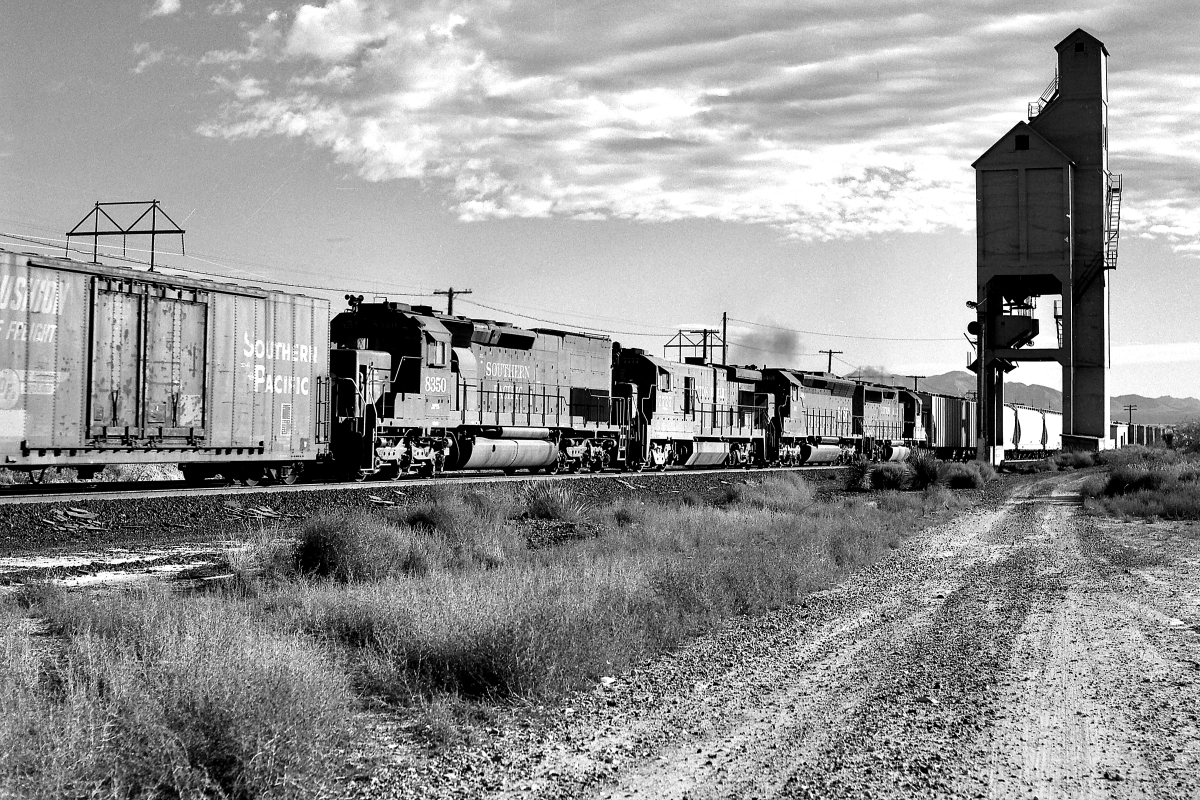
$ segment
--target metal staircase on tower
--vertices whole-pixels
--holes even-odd
[[[1057,94],[1058,90],[1058,73],[1056,68],[1054,77],[1040,96],[1038,100],[1029,103],[1027,117],[1031,122],[1044,109]]]

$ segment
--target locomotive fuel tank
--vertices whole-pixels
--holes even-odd
[[[557,443],[545,440],[513,439],[496,439],[478,437],[467,439],[460,443],[461,457],[458,469],[514,469],[523,468],[534,469],[547,467],[555,463],[559,457],[559,447]]]
[[[802,464],[827,464],[834,463],[840,458],[842,451],[841,446],[830,444],[813,444],[805,442],[800,445]]]

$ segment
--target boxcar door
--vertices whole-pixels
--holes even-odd
[[[147,297],[145,318],[146,342],[144,409],[144,424],[149,435],[165,437],[186,437],[202,435],[205,424],[205,364],[207,333],[207,298],[206,294],[168,289],[168,296],[152,295]]]
[[[119,436],[125,433],[124,429],[138,427],[138,401],[140,382],[142,296],[133,292],[131,286],[97,279],[96,283],[92,338],[91,423],[93,436]]]

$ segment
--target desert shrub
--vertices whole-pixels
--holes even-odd
[[[647,514],[646,503],[627,497],[622,497],[606,507],[606,511],[610,514],[615,524],[619,527],[623,527],[640,523],[646,519]]]
[[[979,474],[981,479],[984,483],[989,482],[995,479],[997,475],[995,467],[988,462],[980,461],[976,461],[971,463]]]
[[[1135,444],[1096,453],[1095,457],[1097,462],[1113,468],[1135,465],[1162,466],[1180,463],[1184,459],[1179,451],[1171,450],[1161,447],[1149,447]]]
[[[862,491],[869,488],[869,480],[871,469],[871,462],[863,456],[859,456],[849,463],[846,474],[846,487],[848,491]]]
[[[982,488],[984,480],[975,462],[964,463],[960,462],[945,462],[939,472],[939,482],[953,489],[965,489]]]
[[[950,510],[956,510],[967,504],[945,486],[937,482],[927,487],[922,494],[922,500],[925,513],[935,513]]]
[[[872,466],[869,475],[869,481],[873,490],[901,490],[909,487],[911,476],[911,469],[903,462],[886,462]]]
[[[49,580],[31,580],[16,588],[13,592],[5,596],[3,601],[6,606],[24,609],[55,605],[65,596],[65,592],[61,585]]]
[[[942,462],[929,450],[915,450],[908,459],[908,463],[911,470],[910,477],[912,487],[916,489],[924,489],[937,481],[940,466]]]
[[[507,516],[507,508],[503,503],[491,501],[489,497],[477,492],[464,493],[439,487],[428,501],[388,509],[383,512],[384,518],[397,525],[423,528],[453,537],[468,535],[473,529],[502,522]]]
[[[1081,486],[1080,491],[1082,497],[1087,498],[1094,498],[1103,496],[1108,482],[1108,477],[1101,475],[1092,475],[1087,478]]]
[[[906,492],[891,490],[885,490],[880,493],[877,501],[879,510],[889,514],[901,514],[919,516],[924,512],[924,502],[922,496]]]
[[[221,560],[222,564],[233,576],[233,585],[244,590],[252,590],[256,582],[262,579],[273,580],[285,580],[295,576],[298,569],[297,550],[296,543],[289,538],[281,536],[279,531],[264,527],[248,530],[225,550]]]
[[[398,575],[425,574],[437,563],[447,560],[438,551],[443,542],[431,533],[422,534],[410,526],[397,527],[371,512],[337,512],[318,515],[305,524],[294,552],[294,564],[300,574],[332,579],[343,582],[377,580]]]
[[[1148,491],[1157,491],[1163,489],[1174,477],[1169,471],[1162,469],[1152,469],[1138,465],[1130,465],[1114,468],[1109,474],[1104,493],[1109,496],[1125,495],[1133,492]]]
[[[530,485],[526,490],[523,497],[524,510],[522,516],[532,519],[563,521],[577,523],[584,521],[591,511],[590,505],[576,494],[574,490],[561,483],[539,481]]]
[[[1055,456],[1054,461],[1059,470],[1078,468],[1085,468],[1093,466],[1097,463],[1098,454],[1092,452],[1082,451],[1069,451],[1062,452]]]
[[[814,494],[809,484],[801,475],[791,472],[784,472],[765,478],[760,482],[738,483],[731,485],[726,492],[726,502],[754,508],[786,513],[799,513],[814,503]]]
[[[348,684],[329,657],[312,644],[266,625],[260,613],[224,598],[180,598],[160,589],[124,593],[104,598],[76,598],[39,609],[61,634],[55,649],[38,647],[9,624],[0,635],[0,654],[6,666],[0,674],[0,792],[14,796],[237,797],[317,796],[329,787],[334,756],[345,742],[353,706]]]
[[[603,523],[615,512],[603,508],[594,515],[606,534],[561,547],[531,551],[499,570],[445,572],[345,586],[319,582],[280,585],[278,603],[284,628],[296,627],[347,651],[362,690],[400,701],[451,694],[466,697],[536,697],[568,690],[654,655],[729,618],[783,606],[891,550],[915,525],[924,512],[921,496],[895,496],[878,503],[817,503],[792,512],[809,487],[792,476],[751,486],[741,500],[722,506],[656,502],[624,506],[638,517],[638,525],[612,526]]]

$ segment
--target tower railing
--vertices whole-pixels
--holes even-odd
[[[1107,230],[1105,244],[1105,269],[1115,269],[1117,264],[1122,188],[1122,174],[1110,174],[1108,181],[1107,204]]]
[[[1059,76],[1056,68],[1054,77],[1047,86],[1036,101],[1028,103],[1027,115],[1030,122],[1045,108],[1058,92],[1058,86]]]

